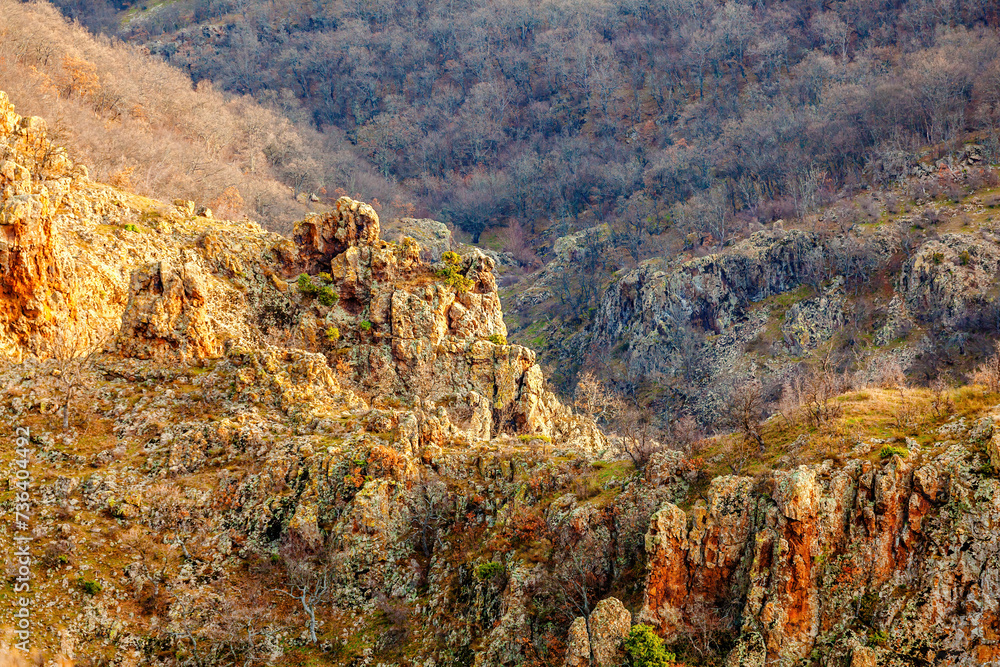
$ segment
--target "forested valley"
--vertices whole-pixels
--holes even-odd
[[[753,222],[799,215],[838,196],[906,175],[921,151],[978,131],[995,152],[995,130],[1000,112],[1000,41],[992,30],[1000,20],[997,4],[970,0],[729,1],[687,0],[604,2],[463,2],[459,0],[380,2],[185,0],[167,3],[59,0],[62,10],[93,28],[141,44],[198,80],[256,99],[304,126],[347,140],[388,179],[400,184],[417,213],[449,221],[477,238],[485,228],[513,223],[535,230],[554,221],[570,226],[586,211],[613,225],[635,261],[670,250],[668,229],[679,239],[693,233],[720,246]],[[369,184],[329,183],[330,175],[318,169],[298,179],[303,190],[339,187],[386,199]]]

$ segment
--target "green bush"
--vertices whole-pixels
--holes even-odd
[[[483,563],[478,565],[475,570],[475,575],[478,580],[483,581],[492,579],[497,576],[503,574],[505,570],[504,566],[500,563],[492,561],[491,562]]]
[[[889,635],[886,631],[878,630],[871,634],[868,640],[868,645],[872,647],[881,646],[885,645],[889,640]]]
[[[339,294],[328,285],[318,289],[318,299],[323,306],[332,306],[336,304],[339,299]]]
[[[447,265],[454,266],[458,265],[462,259],[458,253],[451,251],[447,251],[442,253],[441,260],[447,264]]]
[[[629,657],[632,667],[667,667],[676,661],[675,654],[666,650],[661,639],[649,625],[639,624],[632,628],[625,642],[625,647]]]
[[[474,285],[473,281],[462,274],[458,266],[449,264],[436,272],[437,277],[444,279],[445,282],[459,293],[471,290]]]
[[[82,591],[92,596],[98,593],[103,589],[99,582],[92,580],[87,580],[81,577],[77,579],[77,584]]]
[[[881,459],[886,459],[891,457],[894,455],[898,455],[902,457],[907,457],[909,454],[908,450],[904,447],[889,445],[887,445],[882,447],[879,453]]]
[[[318,291],[317,287],[313,284],[311,277],[305,273],[299,275],[297,281],[297,285],[300,292],[307,295],[313,295]]]
[[[331,342],[337,342],[340,338],[340,333],[337,327],[332,326],[326,329],[325,334],[326,339]]]
[[[123,227],[126,231],[135,232],[139,232],[139,230],[137,226],[133,224],[127,224]]]
[[[317,276],[323,283],[328,285],[332,283],[333,279],[330,274],[325,272],[320,272]]]
[[[367,320],[362,320],[359,325],[360,329],[365,332],[369,332],[373,329],[373,324]]]
[[[494,334],[489,336],[488,340],[493,343],[497,345],[506,345],[508,344],[507,340],[505,336],[501,334]]]

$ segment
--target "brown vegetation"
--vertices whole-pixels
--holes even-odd
[[[397,191],[351,154],[348,146],[331,135],[322,135],[306,127],[296,127],[279,112],[272,111],[248,98],[223,95],[206,82],[193,87],[188,76],[150,56],[144,48],[90,35],[84,28],[70,25],[48,4],[0,0],[0,88],[8,93],[22,115],[45,116],[52,140],[71,149],[74,158],[90,168],[92,178],[166,200],[189,199],[216,209],[220,215],[236,218],[245,214],[286,232],[292,220],[301,218],[308,208],[293,197],[300,191],[318,193],[344,186],[387,202],[398,199]]]

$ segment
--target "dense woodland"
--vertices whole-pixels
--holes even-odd
[[[142,43],[174,65],[234,93],[250,95],[329,135],[346,137],[387,178],[402,183],[421,212],[450,221],[477,236],[485,227],[513,220],[531,226],[546,220],[574,221],[587,210],[623,228],[640,227],[629,249],[636,258],[663,251],[655,242],[643,248],[643,233],[679,227],[721,243],[754,218],[764,221],[803,212],[841,193],[904,175],[923,147],[953,140],[969,131],[982,131],[992,142],[1000,114],[1000,41],[993,30],[1000,22],[997,3],[966,0],[729,1],[701,0],[552,2],[433,0],[350,2],[291,0],[183,0],[166,4],[59,0],[64,10],[92,27]],[[306,189],[326,185],[319,171],[300,183]]]

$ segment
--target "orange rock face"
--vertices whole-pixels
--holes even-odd
[[[37,156],[53,154],[52,148],[45,136],[44,123],[38,118],[22,118],[15,113],[5,94],[0,92],[0,211],[0,325],[6,334],[0,340],[4,346],[28,346],[33,334],[40,329],[52,326],[52,312],[59,308],[57,293],[63,292],[61,271],[56,261],[53,233],[53,203],[48,189],[39,181],[39,177],[53,178],[62,175],[69,165],[65,159],[41,161]]]
[[[963,448],[955,447],[936,459],[922,464],[897,457],[881,465],[856,460],[835,471],[831,463],[776,472],[755,486],[748,478],[720,477],[713,481],[705,502],[686,512],[669,503],[654,516],[646,540],[649,570],[641,619],[670,641],[695,635],[707,628],[730,630],[740,638],[735,653],[745,654],[749,642],[763,642],[767,661],[803,659],[821,644],[824,654],[852,656],[852,646],[878,635],[883,643],[871,649],[873,656],[890,651],[942,664],[986,664],[998,650],[997,596],[985,593],[1000,584],[1000,564],[984,538],[1000,528],[1000,503],[993,499],[974,508],[968,497],[995,498],[996,479],[980,479],[964,464]],[[766,664],[739,658],[731,664]]]

